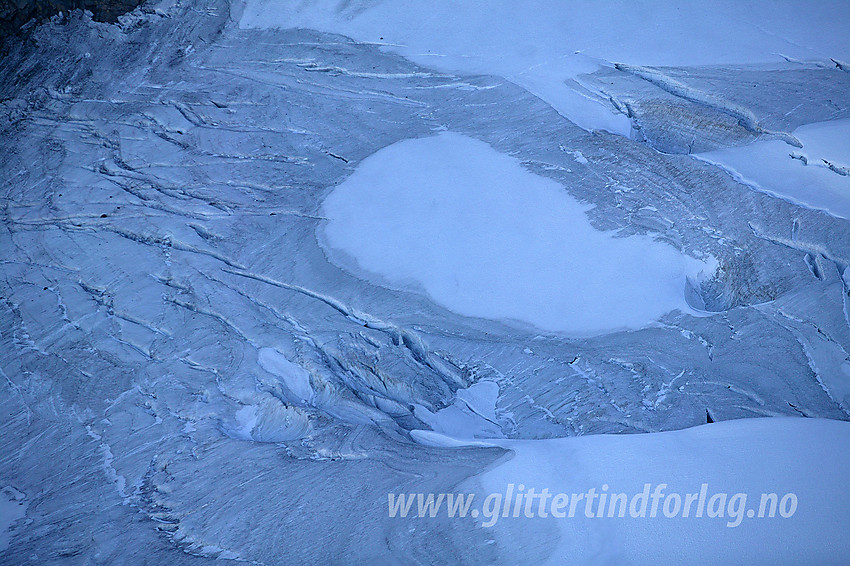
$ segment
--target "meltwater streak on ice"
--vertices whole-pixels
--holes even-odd
[[[515,159],[497,152],[487,144],[459,134],[446,132],[433,137],[403,141],[382,149],[362,162],[351,176],[337,187],[324,201],[325,237],[328,246],[353,256],[360,268],[399,287],[421,286],[434,301],[462,315],[493,319],[516,319],[544,329],[579,337],[644,327],[673,309],[688,309],[683,295],[687,277],[697,278],[708,266],[644,235],[620,238],[592,227],[585,214],[589,207],[574,200],[559,183],[530,173]]]
[[[653,66],[680,66],[780,62],[783,55],[799,59],[850,59],[845,23],[850,17],[850,3],[840,1],[811,3],[799,1],[775,3],[768,10],[756,3],[729,0],[707,3],[687,3],[653,0],[594,3],[585,1],[541,0],[534,2],[499,0],[485,3],[438,0],[424,5],[414,0],[289,3],[272,0],[248,0],[238,24],[244,28],[307,28],[343,34],[360,41],[380,44],[422,65],[452,72],[488,74],[504,77],[546,101],[562,115],[585,129],[603,129],[628,136],[631,125],[624,115],[611,113],[606,102],[569,85],[579,74],[593,72],[601,64],[617,62]]]

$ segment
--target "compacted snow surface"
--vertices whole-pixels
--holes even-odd
[[[594,229],[585,214],[589,207],[578,202],[554,181],[527,172],[518,160],[501,154],[482,142],[450,132],[431,137],[399,142],[367,158],[324,202],[323,214],[329,221],[325,231],[329,245],[353,256],[359,266],[395,284],[417,283],[437,302],[462,315],[523,320],[544,329],[576,335],[590,335],[623,328],[641,328],[674,308],[688,309],[684,299],[686,276],[697,277],[709,267],[648,236],[620,237]]]
[[[153,0],[113,24],[97,23],[78,10],[29,27],[6,44],[0,73],[0,564],[203,564],[226,560],[255,563],[842,564],[850,552],[850,165],[850,2],[761,2],[411,1]],[[724,493],[724,514],[666,516],[664,503],[655,517],[586,516],[584,504],[571,519],[503,513],[487,524],[481,502],[520,486],[557,493],[641,493],[646,484],[670,494]],[[391,494],[474,494],[476,514],[391,515]],[[757,517],[764,492],[790,502],[777,517]]]

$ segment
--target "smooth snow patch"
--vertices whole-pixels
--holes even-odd
[[[645,236],[616,238],[613,233],[594,230],[585,213],[592,207],[578,203],[560,184],[526,171],[517,159],[501,154],[483,142],[445,131],[437,136],[395,143],[364,160],[350,177],[333,190],[324,203],[326,245],[351,255],[360,267],[393,285],[410,288],[419,284],[436,302],[459,314],[499,320],[512,319],[528,322],[542,329],[580,336],[644,327],[673,309],[689,310],[683,295],[687,277],[699,278],[706,264],[682,255],[672,247]]]
[[[456,398],[453,404],[434,413],[420,405],[415,405],[415,416],[431,427],[433,431],[459,439],[488,438],[497,438],[503,436],[496,420],[495,408],[498,399],[499,387],[494,381],[481,381],[465,389],[461,389],[456,392]]]
[[[824,210],[837,217],[850,218],[850,119],[845,119],[805,125],[792,132],[803,145],[801,149],[790,148],[785,142],[777,140],[757,141],[745,146],[723,149],[695,155],[700,159],[723,167],[743,182],[765,192],[811,208]],[[829,164],[839,171],[845,171],[843,175],[829,168]]]
[[[253,438],[252,433],[258,421],[258,407],[254,405],[249,405],[243,407],[236,412],[235,416],[238,427],[235,432],[237,436],[245,440],[252,440]]]
[[[287,359],[283,354],[272,348],[260,348],[258,355],[258,364],[266,371],[281,378],[288,389],[301,399],[306,401],[311,399],[313,392],[310,381],[310,374],[303,368]]]
[[[6,486],[0,492],[0,552],[6,551],[10,543],[12,526],[15,522],[25,517],[27,508],[29,504],[24,494],[18,490],[10,486]]]
[[[850,18],[850,3],[839,0],[813,3],[800,0],[778,3],[723,0],[708,3],[622,0],[599,3],[582,0],[539,0],[532,2],[493,0],[487,3],[434,0],[426,4],[416,0],[287,2],[276,0],[248,0],[238,24],[243,28],[307,28],[346,35],[359,41],[377,43],[420,64],[445,71],[497,75],[518,84],[552,105],[558,112],[585,129],[605,129],[628,136],[631,122],[622,114],[612,114],[606,102],[569,85],[578,74],[596,71],[600,64],[618,62],[640,65],[695,65],[782,62],[780,53],[797,59],[849,59],[850,51],[846,23]]]
[[[446,447],[491,445],[511,449],[515,456],[472,480],[478,497],[504,492],[509,484],[540,492],[545,488],[551,493],[585,493],[593,487],[597,495],[592,511],[598,511],[599,493],[626,493],[629,498],[643,491],[645,484],[666,484],[655,517],[631,518],[628,508],[624,518],[607,518],[608,503],[604,518],[586,518],[585,500],[579,501],[573,518],[556,519],[500,518],[490,532],[502,548],[515,548],[539,533],[528,531],[549,520],[558,533],[557,540],[537,540],[537,545],[551,545],[550,564],[694,564],[829,563],[850,547],[850,490],[846,489],[850,470],[850,452],[842,448],[850,444],[850,422],[796,418],[761,418],[721,422],[678,431],[627,435],[605,435],[543,440],[478,440],[469,442],[428,431],[413,431],[412,436],[421,444]],[[796,494],[799,506],[791,517],[749,518],[746,511],[737,527],[726,526],[737,521],[729,515],[729,499],[736,493],[747,493],[746,508],[758,511],[761,493]],[[688,518],[663,515],[664,497],[672,493],[684,494],[698,493],[705,482],[708,495],[727,492],[722,516],[696,518],[696,503]]]

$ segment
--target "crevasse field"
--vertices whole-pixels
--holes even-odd
[[[82,11],[60,14],[9,39],[0,64],[0,204],[0,564],[203,564],[221,560],[259,564],[844,564],[850,553],[850,2],[715,2],[703,4],[659,1],[151,0],[113,24],[95,22]]]

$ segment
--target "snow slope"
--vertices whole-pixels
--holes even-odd
[[[850,454],[840,448],[850,443],[850,423],[824,420],[794,419],[750,419],[711,424],[679,431],[637,435],[611,435],[538,441],[494,441],[514,452],[514,457],[480,476],[480,494],[504,493],[508,483],[556,493],[582,493],[593,487],[597,492],[639,494],[646,484],[667,484],[662,495],[698,493],[703,483],[708,484],[707,494],[726,493],[720,516],[696,518],[696,504],[688,517],[673,512],[675,501],[667,509],[673,517],[665,516],[662,497],[655,517],[632,517],[630,511],[622,518],[601,517],[586,518],[586,502],[580,502],[574,518],[499,518],[494,527],[496,541],[507,548],[521,548],[537,537],[552,537],[540,546],[552,545],[545,562],[553,564],[734,564],[789,564],[800,563],[839,564],[850,550],[850,493],[847,488],[850,475]],[[798,505],[791,517],[757,517],[761,493],[796,494]],[[730,503],[735,493],[748,494],[742,508]],[[593,516],[598,512],[599,499],[590,509]]]
[[[414,0],[367,2],[248,0],[238,24],[244,28],[280,28],[301,27],[343,34],[360,41],[381,45],[422,65],[454,72],[492,74],[507,78],[545,100],[564,116],[583,127],[628,134],[631,125],[624,115],[615,115],[597,103],[598,99],[573,82],[578,76],[614,62],[656,66],[760,63],[782,60],[780,54],[799,59],[850,59],[845,23],[850,17],[850,4],[840,1],[819,2],[785,1],[766,6],[759,2],[726,0],[709,4],[619,0],[596,5],[581,1],[539,0],[519,3],[508,0],[488,2],[458,2],[439,0],[425,5]]]
[[[698,154],[698,158],[718,165],[728,170],[744,182],[758,189],[805,206],[826,211],[838,217],[850,220],[850,120],[845,119],[806,125],[795,130],[794,136],[801,141],[803,148],[796,149],[779,140],[768,140],[756,141],[748,145]]]

